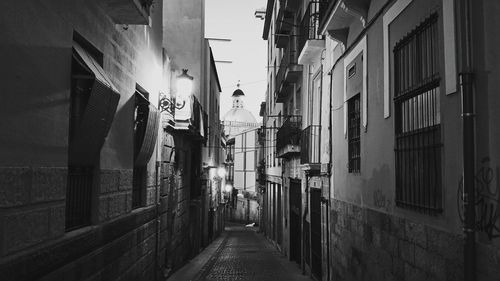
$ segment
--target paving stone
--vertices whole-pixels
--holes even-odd
[[[275,281],[279,280],[296,281],[301,281],[312,280],[308,276],[302,275],[300,270],[299,265],[288,261],[279,254],[269,242],[252,228],[248,228],[237,226],[227,228],[227,235],[219,247],[197,274],[193,280],[198,281],[248,281],[252,280],[265,281]]]

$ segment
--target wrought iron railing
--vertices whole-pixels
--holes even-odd
[[[294,47],[295,47],[294,44],[288,44],[285,48],[283,53],[283,57],[281,58],[280,65],[277,75],[276,80],[277,81],[276,88],[276,97],[279,98],[283,98],[284,94],[282,90],[284,89],[283,84],[286,83],[286,75],[288,67],[289,67],[294,64],[297,64],[297,53]]]
[[[316,164],[320,163],[320,147],[321,129],[321,125],[310,125],[302,131],[301,140],[301,164]]]
[[[305,45],[308,40],[320,40],[324,38],[322,35],[318,35],[319,27],[319,18],[321,9],[325,6],[326,3],[322,1],[312,1],[308,3],[308,7],[302,19],[300,26],[299,46],[298,51],[301,52]]]
[[[276,143],[276,147],[278,151],[283,148],[287,145],[300,145],[300,135],[302,123],[302,116],[292,115],[287,117],[282,125],[277,132],[276,137],[277,138]]]

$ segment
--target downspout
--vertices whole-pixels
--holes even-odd
[[[329,153],[329,160],[330,164],[328,168],[327,175],[329,183],[328,196],[326,201],[327,205],[327,232],[328,236],[326,240],[327,242],[327,280],[330,280],[330,273],[331,275],[330,268],[330,217],[329,215],[331,211],[331,192],[333,183],[331,180],[331,172],[333,163],[332,158],[333,160],[333,140],[332,142],[333,128],[332,122],[333,120],[332,115],[333,113],[332,109],[333,109],[332,103],[333,97],[332,99],[333,79],[333,68],[329,73],[330,78],[329,101],[329,145],[328,149]]]
[[[330,280],[330,234],[329,236],[330,230],[330,219],[329,215],[330,211],[330,192],[331,188],[330,184],[328,186],[328,198],[324,198],[322,195],[322,203],[326,205],[326,212],[325,216],[326,224],[326,231],[327,237],[325,237],[326,243],[326,280]],[[332,106],[331,103],[332,97],[331,99],[332,79],[332,70],[328,74],[330,78],[329,97],[329,113],[328,115],[329,119],[328,130],[329,136],[328,141],[329,139],[328,153],[330,159],[331,157],[332,148],[331,129],[332,113],[331,110]],[[326,51],[326,47],[321,54],[321,72],[323,72],[323,61],[325,58],[324,56]],[[323,81],[321,82],[322,90],[320,95],[321,97],[320,102],[322,105],[323,97]],[[330,174],[330,170],[328,169],[325,176],[327,177],[329,183],[330,183]],[[320,112],[320,120],[322,120],[322,115]],[[323,74],[321,78],[323,80]]]
[[[309,194],[308,196],[309,188],[309,177],[307,173],[305,175],[305,193],[304,191],[306,201],[305,208],[302,218],[301,225],[302,231],[302,235],[301,239],[302,249],[301,253],[302,257],[301,256],[302,262],[302,274],[305,275],[306,273],[306,262],[304,257],[306,250],[305,243],[306,231],[310,231],[304,227],[304,222],[306,221],[309,210]],[[309,266],[310,264],[310,254],[309,252]],[[309,236],[309,246],[310,244],[310,234]]]
[[[475,124],[474,101],[474,80],[472,56],[471,9],[472,4],[470,0],[460,0],[458,17],[456,22],[459,23],[460,47],[460,57],[461,67],[459,76],[462,106],[463,146],[463,192],[464,216],[465,218],[463,227],[464,235],[464,276],[465,281],[476,281],[476,255],[475,232],[475,184],[474,180],[475,168]]]

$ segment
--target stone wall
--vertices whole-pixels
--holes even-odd
[[[332,199],[331,204],[330,253],[331,257],[330,268],[333,280],[460,280],[464,280],[463,241],[463,234],[454,234],[404,218],[398,217],[341,201]],[[498,280],[500,273],[500,248],[490,242],[477,242],[477,280],[484,281]]]
[[[67,168],[43,167],[36,168],[28,167],[2,167],[0,171],[0,227],[1,231],[0,242],[0,257],[12,254],[46,240],[54,239],[64,234],[65,228],[65,199]]]
[[[453,234],[409,220],[337,200],[331,199],[331,244],[330,248],[332,277],[337,280],[463,280],[463,239],[461,235]]]

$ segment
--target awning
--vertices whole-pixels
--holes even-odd
[[[95,77],[95,79],[105,86],[106,86],[115,92],[118,93],[118,92],[114,86],[110,79],[100,65],[96,62],[94,58],[89,54],[79,45],[75,43],[72,48],[76,51],[76,53],[80,59],[81,58],[83,62],[88,69]]]
[[[68,161],[70,165],[87,166],[91,166],[95,165],[105,140],[109,132],[118,104],[120,96],[113,84],[102,68],[82,47],[75,43],[73,47],[74,51],[74,55],[79,63],[90,72],[94,79],[87,105],[77,125],[77,130],[74,138],[69,145],[69,150]]]

